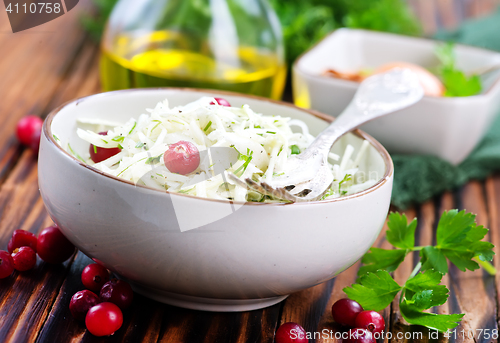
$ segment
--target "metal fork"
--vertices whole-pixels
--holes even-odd
[[[334,179],[332,172],[327,163],[328,155],[333,144],[346,133],[369,121],[415,104],[422,98],[424,93],[416,75],[409,69],[396,68],[385,73],[372,76],[364,80],[360,85],[353,99],[344,111],[325,130],[320,133],[307,149],[298,155],[293,155],[287,161],[285,174],[275,178],[268,182],[256,182],[249,178],[243,181],[229,172],[229,178],[241,186],[250,188],[260,193],[289,202],[302,202],[320,200],[330,187]]]

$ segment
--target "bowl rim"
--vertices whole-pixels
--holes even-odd
[[[76,107],[80,102],[102,97],[124,94],[132,92],[145,91],[166,91],[200,93],[212,93],[218,95],[224,95],[247,98],[270,103],[295,109],[306,113],[329,123],[331,123],[335,118],[314,110],[306,109],[296,106],[294,104],[253,95],[227,91],[196,88],[166,87],[158,87],[154,88],[137,88],[98,93],[68,101],[57,107],[48,114],[43,124],[43,135],[51,145],[54,145],[56,149],[76,164],[100,175],[113,180],[136,187],[139,187],[159,192],[159,193],[176,195],[201,200],[242,205],[269,206],[273,205],[278,206],[282,206],[314,204],[323,204],[341,201],[345,201],[366,195],[376,190],[384,185],[393,174],[394,170],[393,162],[389,154],[382,144],[366,133],[358,129],[351,131],[355,135],[369,142],[381,156],[384,162],[386,169],[384,174],[375,184],[368,188],[359,192],[344,196],[332,199],[307,202],[285,203],[280,202],[272,203],[267,203],[246,201],[246,202],[231,200],[230,201],[218,199],[204,198],[192,195],[166,191],[143,185],[136,184],[131,181],[120,178],[104,172],[85,163],[70,154],[59,144],[54,139],[51,128],[52,122],[56,115],[68,106],[75,104]]]
[[[332,80],[351,88],[357,89],[359,85],[359,82],[348,80],[309,73],[299,67],[299,61],[309,54],[330,37],[334,35],[338,32],[359,32],[366,35],[377,35],[395,38],[406,39],[414,41],[418,41],[427,42],[432,44],[443,43],[444,41],[429,38],[409,36],[388,32],[383,32],[364,29],[353,29],[344,27],[335,29],[329,33],[298,56],[292,65],[292,70],[296,71],[313,79],[328,82]],[[435,99],[440,99],[437,101],[453,101],[467,99],[471,100],[483,97],[490,96],[494,89],[500,86],[500,76],[498,76],[488,89],[478,94],[465,97],[440,97],[424,95],[424,98]],[[488,53],[495,54],[500,56],[500,52],[476,46],[459,43],[454,46],[469,49],[481,51]]]

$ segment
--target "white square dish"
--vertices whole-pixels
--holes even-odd
[[[335,31],[299,58],[293,66],[293,90],[296,105],[306,108],[311,108],[333,116],[339,115],[351,100],[359,84],[357,82],[340,79],[322,75],[326,70],[333,69],[345,72],[356,72],[363,69],[375,68],[383,64],[396,61],[409,62],[428,68],[436,67],[439,62],[434,52],[439,42],[431,40],[363,30],[341,29]],[[425,96],[418,104],[363,125],[361,128],[381,142],[392,153],[432,154],[446,160],[453,164],[458,164],[466,158],[483,136],[492,121],[500,106],[500,70],[486,75],[482,78],[483,90],[479,95],[464,97],[437,97]],[[457,66],[465,72],[476,70],[487,66],[500,65],[500,53],[463,45],[456,45]]]

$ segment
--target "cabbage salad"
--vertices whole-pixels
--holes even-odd
[[[135,183],[170,192],[183,193],[206,198],[242,201],[270,202],[279,201],[235,184],[226,176],[229,171],[242,179],[251,178],[256,181],[269,181],[283,173],[288,158],[294,154],[298,154],[309,146],[314,138],[309,132],[307,125],[302,121],[285,117],[256,113],[247,104],[240,107],[228,107],[219,105],[213,97],[203,97],[198,100],[182,106],[170,107],[167,99],[158,103],[154,109],[148,109],[136,119],[130,119],[124,124],[117,124],[102,120],[80,118],[78,123],[87,127],[91,126],[94,130],[77,129],[77,136],[96,147],[122,149],[119,153],[98,163],[93,163],[88,154],[83,156],[76,154],[68,144],[66,149],[76,157],[106,173]],[[164,164],[163,155],[170,145],[180,141],[187,141],[193,143],[201,153],[209,148],[224,147],[234,149],[237,153],[235,162],[224,171],[217,174],[205,169],[199,168],[190,174],[182,175],[170,172]],[[355,156],[353,147],[348,145],[342,157],[329,153],[329,164],[335,180],[323,199],[329,199],[358,192],[373,185],[377,180],[368,180],[357,184],[355,176],[358,170],[358,165],[370,144],[365,141]],[[106,135],[99,135],[100,131],[105,131]]]

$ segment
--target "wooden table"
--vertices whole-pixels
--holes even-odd
[[[91,261],[80,252],[62,265],[49,265],[39,260],[35,269],[21,273],[16,272],[9,278],[0,280],[0,342],[169,342],[221,342],[272,342],[276,329],[281,323],[292,321],[299,323],[309,332],[336,329],[329,312],[333,302],[344,296],[342,289],[355,281],[358,263],[334,279],[290,296],[287,300],[266,309],[240,313],[213,313],[188,310],[162,304],[137,295],[131,308],[126,311],[123,327],[112,337],[97,338],[88,333],[83,325],[71,317],[68,307],[71,296],[83,287],[80,280],[81,271]],[[0,15],[0,249],[5,249],[12,232],[18,228],[36,233],[51,223],[40,197],[37,182],[37,159],[32,152],[18,145],[14,135],[15,124],[20,118],[29,113],[44,116],[52,109],[66,101],[100,91],[98,71],[98,47],[87,39],[78,24],[79,11],[89,7],[88,1],[80,1],[78,9],[42,26],[12,35],[5,13]],[[431,243],[437,216],[445,209],[458,208],[476,212],[480,223],[491,229],[487,238],[500,247],[500,176],[494,176],[483,182],[471,182],[455,192],[445,194],[406,212],[409,217],[417,216],[419,220],[417,239],[420,245]],[[467,313],[458,330],[498,329],[499,277],[492,277],[481,271],[461,273],[453,268],[443,281],[451,290],[450,301],[436,310],[440,313]],[[397,333],[417,329],[402,324],[397,302],[383,312],[389,329],[396,338]],[[402,280],[409,275],[414,263],[410,255],[395,275],[396,280]],[[477,338],[458,337],[455,341],[484,342]],[[387,243],[379,237],[376,246],[386,247]],[[495,265],[500,269],[500,259],[496,258]],[[328,339],[319,339],[315,342],[332,342]],[[398,342],[406,340],[394,338]]]

